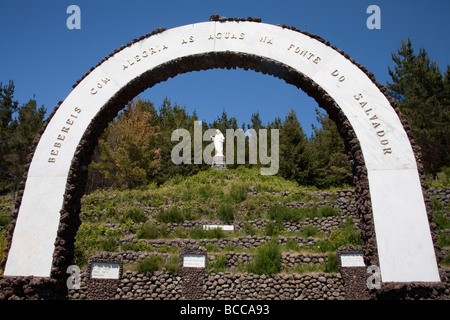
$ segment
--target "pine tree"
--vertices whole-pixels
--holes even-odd
[[[213,123],[209,125],[210,128],[219,129],[225,136],[226,130],[227,129],[237,129],[238,127],[236,118],[234,117],[229,118],[228,115],[225,110],[223,110],[221,115],[217,117],[217,119],[213,121]]]
[[[409,38],[407,42],[403,41],[396,54],[392,53],[392,58],[395,64],[394,69],[389,68],[389,73],[393,82],[387,84],[390,94],[397,102],[400,109],[407,119],[412,128],[414,137],[422,150],[424,166],[426,171],[434,174],[443,166],[449,165],[449,94],[449,67],[444,78],[436,63],[431,61],[425,49],[421,48],[418,54],[414,53],[412,43]]]
[[[185,108],[181,107],[176,103],[173,106],[170,99],[166,97],[159,109],[158,123],[161,130],[161,134],[159,137],[158,142],[161,152],[161,165],[159,173],[155,178],[155,182],[159,184],[163,183],[168,179],[176,175],[187,176],[199,167],[193,167],[193,154],[191,151],[191,165],[187,164],[183,164],[177,165],[172,162],[171,157],[171,152],[173,148],[178,142],[171,141],[172,132],[177,129],[185,129],[189,130],[188,126],[191,122]]]
[[[203,150],[206,143],[202,142],[202,148],[197,149],[196,151],[194,143],[192,140],[191,145],[191,165],[185,168],[189,169],[188,174],[191,175],[198,173],[200,170],[204,170],[210,167],[203,162],[203,160],[201,164],[196,164],[194,160],[196,156],[199,159],[203,159]],[[192,115],[188,115],[187,128],[189,132],[192,139],[193,139],[195,134],[194,131],[194,127],[198,125],[199,119],[195,108]],[[201,120],[201,129],[202,135],[206,128],[206,124]]]
[[[266,129],[261,120],[259,111],[251,114],[250,124],[248,124],[246,129],[248,133],[245,137],[245,161],[246,167],[253,167],[260,168],[261,166],[260,159],[258,155],[260,151],[260,147],[264,147],[263,153],[269,155],[271,151],[270,148],[270,130],[268,130],[268,134],[267,138],[268,144],[267,146],[263,146],[259,145],[260,137],[259,129]],[[256,157],[251,157],[250,154],[251,144],[253,144],[253,148],[257,151]],[[244,136],[245,126],[241,134]]]
[[[33,99],[19,107],[19,103],[13,99],[15,87],[12,80],[9,84],[4,86],[0,82],[0,185],[0,192],[11,191],[13,199],[23,175],[29,149],[36,135],[42,127],[45,111],[44,107],[37,108],[37,102]]]
[[[282,126],[282,121],[280,117],[276,117],[273,121],[268,124],[268,128],[275,129],[280,129]]]
[[[259,129],[263,129],[264,127],[262,123],[262,121],[260,117],[259,111],[255,113],[252,113],[251,118],[251,124],[247,126],[249,127],[247,128],[251,128],[253,129],[257,132],[259,132]]]
[[[334,186],[351,185],[353,181],[352,171],[345,151],[345,145],[338,131],[335,123],[329,118],[327,114],[320,113],[316,108],[317,120],[321,127],[313,126],[313,134],[309,140],[308,150],[311,157],[312,167],[312,173],[314,177],[314,185],[319,188],[327,188]]]
[[[311,183],[310,178],[310,162],[308,154],[306,153],[307,139],[292,107],[285,119],[280,130],[280,142],[279,140],[280,155],[279,174],[287,179],[298,181],[297,182],[302,185],[308,185]]]
[[[46,112],[44,106],[37,108],[37,102],[33,99],[21,106],[18,110],[18,114],[16,119],[14,119],[11,125],[13,131],[10,137],[10,142],[12,145],[12,150],[8,153],[6,157],[9,163],[10,178],[12,183],[12,187],[13,195],[17,190],[18,186],[21,181],[30,147],[36,136],[42,127],[44,118]]]
[[[6,157],[13,151],[13,147],[11,143],[11,137],[13,133],[13,129],[12,125],[13,119],[13,114],[18,108],[18,102],[13,100],[15,87],[13,81],[10,81],[9,84],[4,86],[0,83],[0,159],[0,192],[4,192],[9,190],[11,186],[11,180],[10,163]]]

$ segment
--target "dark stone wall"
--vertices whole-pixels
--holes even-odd
[[[194,245],[186,245],[180,248],[179,261],[179,271],[182,281],[182,299],[189,300],[198,300],[202,299],[204,291],[204,287],[206,275],[206,270],[207,252],[205,248]],[[183,258],[185,254],[205,255],[205,267],[201,268],[195,267],[183,267]]]
[[[339,270],[344,284],[345,292],[346,299],[351,300],[366,300],[370,299],[369,290],[367,286],[367,278],[371,275],[367,273],[367,267],[342,267],[341,260],[341,254],[357,253],[361,253],[363,251],[358,247],[349,246],[344,248],[340,248],[336,253],[338,265]]]
[[[118,288],[123,271],[123,261],[122,256],[118,254],[105,252],[91,257],[88,261],[88,266],[89,278],[87,283],[87,287],[88,291],[87,296],[89,300],[114,300],[116,295],[117,289]],[[92,265],[94,262],[101,263],[113,263],[119,265],[119,275],[118,279],[100,279],[92,278],[90,273]]]

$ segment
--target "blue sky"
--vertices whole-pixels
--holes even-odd
[[[423,46],[444,73],[450,62],[450,18],[450,0],[421,1],[411,0],[380,1],[374,0],[334,0],[298,1],[272,0],[209,1],[73,0],[14,0],[0,0],[0,29],[2,33],[0,52],[0,81],[4,84],[13,79],[16,87],[15,97],[22,105],[34,96],[39,105],[43,105],[50,111],[71,92],[73,84],[88,70],[115,49],[126,43],[159,27],[170,28],[209,20],[211,14],[216,13],[228,17],[260,17],[264,23],[290,25],[320,36],[344,51],[371,71],[379,82],[385,84],[389,81],[388,66],[393,66],[391,53],[396,51],[402,40],[411,39],[416,50]],[[315,123],[316,103],[304,93],[278,79],[250,71],[211,70],[181,75],[146,90],[140,97],[153,101],[158,107],[166,96],[186,108],[190,114],[195,108],[202,121],[211,122],[225,109],[229,116],[237,117],[238,123],[249,123],[252,112],[259,111],[264,124],[278,116],[284,118],[292,106],[300,120],[306,133],[310,134],[311,123]],[[67,7],[74,4],[81,8],[81,30],[70,30],[66,28]],[[367,7],[374,4],[381,8],[381,30],[370,30],[366,27]]]

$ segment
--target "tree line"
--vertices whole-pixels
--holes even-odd
[[[176,175],[187,176],[209,168],[208,164],[174,164],[171,160],[171,151],[178,141],[171,141],[172,132],[176,129],[185,128],[193,135],[194,122],[200,120],[195,111],[190,114],[182,107],[166,98],[158,108],[152,102],[134,98],[110,124],[99,140],[89,171],[87,191],[108,187],[133,188],[150,183],[160,184]],[[394,67],[388,69],[392,81],[387,83],[387,87],[411,126],[415,140],[422,150],[425,172],[434,176],[441,168],[449,166],[449,136],[450,66],[443,75],[435,62],[431,61],[426,51],[422,48],[416,54],[409,38],[392,56]],[[352,184],[352,174],[343,143],[335,125],[326,115],[316,110],[319,125],[313,128],[313,134],[307,138],[293,108],[288,114],[265,124],[261,120],[259,112],[253,113],[249,123],[238,125],[237,120],[224,111],[211,123],[202,122],[202,132],[210,128],[220,129],[224,133],[229,129],[256,129],[279,129],[279,175],[303,185],[325,188]],[[0,193],[15,193],[22,178],[29,147],[42,126],[46,108],[38,106],[34,98],[21,105],[14,98],[15,84],[11,81],[4,85],[0,82]],[[246,166],[260,166],[262,164],[250,165],[247,157]],[[192,146],[192,158],[196,151]],[[211,142],[203,142],[204,147]],[[248,143],[246,153],[248,158]],[[227,166],[233,168],[236,164]]]
[[[195,111],[191,115],[182,107],[166,98],[159,108],[155,108],[154,103],[136,98],[126,106],[124,110],[110,125],[101,137],[90,168],[88,190],[108,187],[133,188],[146,183],[154,183],[159,184],[176,175],[188,176],[210,167],[207,163],[194,164],[194,147],[191,143],[190,164],[173,164],[171,157],[172,150],[179,141],[172,141],[172,132],[177,129],[187,129],[194,138],[194,121],[200,121]],[[249,125],[244,123],[239,126],[235,117],[229,116],[225,110],[213,122],[208,124],[202,121],[202,134],[208,129],[218,129],[224,134],[228,128],[243,133],[248,129],[254,129],[258,136],[259,129],[268,129],[268,145],[270,145],[270,129],[279,129],[279,169],[278,174],[287,179],[294,180],[303,185],[313,185],[321,188],[352,184],[352,174],[344,149],[344,144],[338,133],[336,126],[325,114],[317,113],[320,127],[314,128],[314,137],[307,138],[293,108],[284,119],[278,118],[267,124],[263,124],[259,112],[253,113]],[[245,153],[246,160],[244,165],[248,167],[261,167],[262,163],[249,164],[248,136]],[[242,165],[237,162],[237,138],[233,145],[235,161],[226,167],[233,168]],[[202,141],[202,150],[208,145],[212,141]]]
[[[36,135],[43,126],[44,117],[46,112],[44,106],[38,107],[34,97],[27,102],[21,105],[14,98],[15,85],[13,81],[9,81],[6,85],[0,84],[0,187],[0,194],[11,192],[13,199],[22,179],[29,149]]]
[[[396,54],[391,54],[394,62],[394,69],[388,68],[392,82],[388,82],[387,86],[391,95],[397,102],[401,111],[407,119],[413,131],[414,138],[421,149],[425,171],[434,176],[441,168],[450,166],[450,156],[449,152],[450,136],[450,65],[446,71],[443,75],[436,63],[431,61],[425,49],[421,48],[417,54],[414,51],[411,40],[402,41],[402,43]]]

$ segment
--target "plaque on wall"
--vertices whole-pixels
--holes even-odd
[[[219,229],[219,228],[225,231],[234,231],[234,226],[232,225],[203,225],[203,230]]]
[[[206,267],[206,260],[205,255],[195,254],[185,254],[183,257],[183,267],[202,268]]]
[[[91,265],[91,271],[90,278],[93,279],[119,279],[120,268],[120,264],[110,263],[101,263],[93,262]]]
[[[362,253],[349,253],[347,254],[341,254],[341,266],[344,267],[365,267],[365,265]]]

